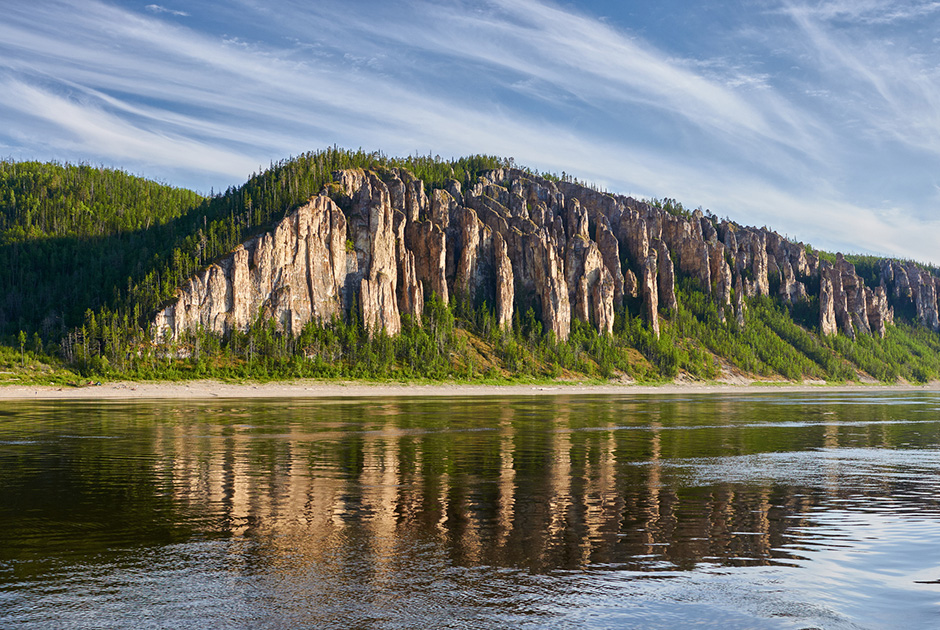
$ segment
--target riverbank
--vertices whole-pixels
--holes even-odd
[[[60,399],[96,399],[100,400],[153,399],[271,398],[395,397],[400,396],[487,396],[622,395],[788,392],[825,391],[940,391],[940,381],[922,385],[844,384],[767,382],[715,383],[679,382],[657,385],[560,383],[542,384],[413,384],[308,381],[253,383],[232,383],[205,380],[176,382],[119,382],[73,386],[32,386],[12,385],[0,386],[0,400],[25,399],[51,400]]]

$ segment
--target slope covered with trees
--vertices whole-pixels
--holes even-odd
[[[154,315],[177,297],[178,289],[207,265],[230,254],[239,244],[264,232],[315,195],[325,192],[350,214],[349,197],[334,181],[334,172],[346,169],[371,170],[387,180],[405,172],[422,181],[426,194],[455,182],[466,191],[479,184],[482,173],[513,167],[511,160],[479,155],[450,161],[428,156],[399,158],[333,147],[276,163],[239,187],[206,197],[113,170],[83,166],[0,161],[0,334],[7,349],[0,351],[4,371],[19,371],[39,356],[90,375],[131,378],[226,377],[286,378],[297,377],[428,378],[624,378],[651,382],[683,375],[710,380],[730,372],[768,379],[923,381],[940,377],[940,336],[920,318],[912,297],[880,335],[823,334],[816,286],[798,299],[780,299],[778,294],[746,296],[745,288],[728,288],[729,301],[745,303],[738,318],[725,315],[726,304],[677,258],[674,304],[656,304],[656,328],[639,291],[618,299],[608,333],[587,321],[572,321],[566,340],[549,330],[540,307],[518,299],[511,320],[500,326],[494,300],[455,293],[445,300],[425,289],[422,317],[402,316],[400,335],[371,330],[356,305],[328,321],[313,321],[291,334],[274,320],[258,315],[247,329],[218,333],[195,329],[169,341],[154,337]],[[870,257],[846,257],[871,287],[881,281],[881,261]],[[672,199],[651,205],[689,221],[693,215]],[[572,178],[532,173],[532,178],[564,187]],[[624,273],[643,272],[623,253]]]

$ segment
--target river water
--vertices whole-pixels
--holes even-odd
[[[474,628],[820,628],[940,628],[940,395],[933,393],[781,393],[777,394],[276,400],[181,402],[4,402],[0,412],[0,628],[220,628]]]

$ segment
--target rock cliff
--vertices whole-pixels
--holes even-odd
[[[246,328],[257,316],[274,318],[283,330],[296,334],[309,320],[326,321],[358,307],[368,330],[398,334],[404,314],[421,321],[425,300],[433,294],[446,302],[458,299],[491,305],[500,326],[510,326],[514,313],[532,308],[546,330],[565,340],[575,319],[585,321],[606,335],[612,333],[615,311],[625,305],[643,315],[658,335],[661,315],[677,308],[676,276],[691,277],[714,301],[720,316],[744,324],[745,297],[770,296],[791,303],[818,298],[821,334],[884,335],[897,307],[936,331],[940,328],[937,299],[940,279],[912,263],[881,260],[877,284],[870,287],[841,253],[832,261],[767,229],[741,226],[700,212],[674,214],[633,198],[607,194],[570,182],[549,180],[514,168],[487,172],[465,191],[455,179],[428,193],[423,183],[404,170],[392,169],[380,173],[358,170],[335,172],[335,185],[290,214],[267,233],[247,241],[182,286],[175,301],[157,314],[154,324],[157,335],[172,338],[199,327],[220,333]]]
[[[350,269],[357,270],[355,257],[347,254],[347,232],[349,228],[346,217],[337,205],[326,196],[318,196],[283,220],[271,232],[252,239],[240,245],[228,256],[205,269],[179,289],[177,299],[156,315],[155,324],[159,336],[172,338],[198,327],[225,334],[234,328],[244,329],[258,316],[273,317],[283,329],[296,333],[311,319],[324,321],[341,314],[348,304],[344,302]]]

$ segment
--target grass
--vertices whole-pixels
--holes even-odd
[[[41,385],[64,386],[76,384],[82,382],[82,376],[65,366],[59,359],[29,350],[22,350],[7,346],[0,346],[0,385],[25,385],[32,386]]]

